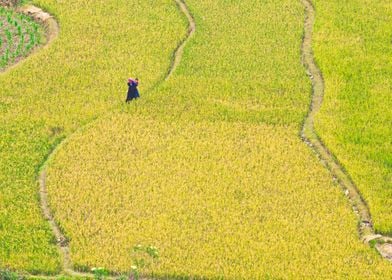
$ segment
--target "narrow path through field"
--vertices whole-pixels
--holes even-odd
[[[366,243],[376,242],[376,247],[380,254],[385,258],[392,261],[392,239],[375,233],[373,226],[369,209],[353,181],[340,164],[335,157],[322,142],[315,130],[314,125],[314,118],[319,111],[322,105],[325,86],[321,71],[316,64],[313,54],[312,47],[312,36],[315,19],[315,8],[310,0],[302,0],[304,6],[306,11],[305,25],[305,29],[302,47],[302,61],[312,82],[312,89],[313,93],[309,112],[304,122],[301,134],[302,139],[307,145],[311,147],[318,156],[323,164],[328,168],[334,177],[339,183],[345,194],[348,198],[353,208],[354,212],[358,215],[360,223],[359,226],[359,233],[362,240]]]
[[[176,2],[179,8],[184,14],[187,18],[189,24],[188,27],[188,31],[187,35],[180,43],[174,52],[171,64],[167,74],[165,78],[165,81],[169,79],[176,69],[179,64],[180,64],[185,46],[190,39],[192,37],[196,30],[196,24],[194,19],[187,6],[183,0],[176,0]]]
[[[57,244],[62,254],[63,260],[63,269],[65,274],[73,276],[86,277],[93,277],[94,275],[90,273],[83,273],[73,270],[72,262],[71,260],[69,243],[67,237],[62,232],[55,220],[52,214],[48,203],[46,183],[46,169],[47,161],[42,165],[43,167],[39,176],[40,188],[39,194],[41,206],[45,219],[47,219],[56,238]],[[196,30],[196,23],[186,4],[183,0],[175,0],[175,1],[181,12],[185,15],[188,20],[188,31],[185,37],[178,45],[174,52],[170,66],[163,82],[169,79],[174,72],[181,61],[184,49],[186,44],[189,40]],[[57,145],[53,151],[47,156],[48,160],[54,152],[58,150],[61,146]]]

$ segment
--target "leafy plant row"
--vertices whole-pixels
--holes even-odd
[[[14,63],[16,59],[27,55],[33,48],[41,43],[42,39],[42,27],[29,17],[24,15],[15,13],[14,11],[0,6],[0,69],[4,68],[8,65]]]

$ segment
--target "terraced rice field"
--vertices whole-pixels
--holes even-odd
[[[56,17],[60,24],[60,35],[49,47],[35,53],[20,65],[0,76],[1,92],[0,137],[0,262],[2,267],[9,267],[28,272],[58,273],[62,266],[62,261],[49,226],[42,216],[38,201],[38,171],[46,157],[59,142],[73,131],[103,114],[122,104],[124,97],[124,81],[131,72],[137,72],[143,81],[143,91],[147,91],[153,84],[162,79],[169,66],[172,52],[185,33],[185,20],[171,1],[161,1],[151,7],[151,3],[139,3],[131,15],[128,10],[129,1],[117,1],[105,1],[105,5],[98,5],[94,10],[90,9],[96,1],[69,1],[61,3],[54,1],[34,1],[39,5]],[[114,17],[119,18],[114,22],[102,19]],[[139,35],[135,37],[128,36],[131,30]]]
[[[138,244],[155,245],[159,250],[159,263],[142,271],[143,275],[166,279],[391,279],[392,265],[359,239],[358,219],[336,181],[314,152],[301,139],[300,132],[311,102],[312,85],[301,62],[301,52],[305,15],[304,4],[295,0],[266,1],[186,1],[186,6],[181,1],[105,1],[98,5],[96,1],[69,1],[39,0],[34,2],[55,16],[61,28],[59,37],[48,47],[35,53],[22,64],[1,75],[0,113],[0,267],[36,274],[67,274],[80,277],[75,271],[89,271],[93,267],[103,267],[114,273],[128,273],[134,263],[132,248]],[[315,0],[317,15],[315,34],[315,54],[326,81],[325,99],[326,107],[316,118],[316,129],[323,141],[330,146],[362,193],[370,177],[361,180],[353,167],[356,163],[343,152],[336,147],[343,144],[333,135],[350,135],[336,121],[336,134],[328,133],[328,121],[332,122],[336,113],[326,114],[331,101],[340,104],[336,94],[342,91],[338,88],[330,89],[331,73],[342,74],[327,68],[333,66],[326,53],[333,50],[324,36],[335,38],[331,25],[341,23],[343,15],[353,15],[371,5],[357,2],[355,8],[348,3],[335,2],[330,6]],[[66,255],[59,250],[52,229],[41,215],[37,177],[44,178],[48,209],[65,238]],[[369,203],[371,213],[379,205],[383,210],[375,214],[375,229],[388,234],[388,187],[384,193],[368,193],[378,204]],[[124,84],[130,73],[140,77],[142,98],[126,106]],[[379,14],[365,13],[370,23]],[[196,29],[189,34],[189,21],[194,21]],[[387,167],[385,181],[377,181],[381,189],[391,170]],[[369,143],[368,151],[381,152],[377,147]],[[383,10],[380,4],[372,6],[375,12]],[[383,176],[380,165],[374,176]],[[389,130],[385,120],[379,129]],[[370,137],[381,142],[376,133]],[[387,141],[385,148],[388,153],[391,147]],[[185,16],[184,6],[192,16]],[[366,165],[364,173],[372,170]]]

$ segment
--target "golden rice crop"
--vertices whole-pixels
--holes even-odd
[[[171,0],[149,2],[117,0],[93,1],[74,1],[39,0],[34,2],[56,17],[61,28],[59,37],[47,48],[39,50],[22,62],[16,67],[0,75],[0,266],[32,272],[56,273],[61,267],[61,260],[49,227],[42,217],[38,201],[37,173],[40,166],[56,144],[70,133],[79,127],[116,107],[125,100],[126,80],[130,75],[137,75],[141,78],[143,91],[150,89],[156,82],[162,79],[169,66],[172,53],[179,41],[186,32],[186,24],[181,14]]]
[[[354,180],[369,206],[376,231],[392,234],[392,121],[392,101],[391,97],[392,79],[392,66],[391,62],[392,50],[390,46],[392,11],[392,5],[386,1],[362,1],[351,3],[340,1],[315,1],[318,14],[315,37],[315,54],[324,74],[326,88],[324,104],[316,123],[317,130],[327,145],[337,156]]]
[[[197,23],[197,31],[187,47],[180,66],[170,79],[135,103],[121,107],[122,112],[100,120],[86,130],[71,137],[49,162],[48,183],[51,206],[66,235],[70,237],[71,257],[77,268],[100,266],[113,270],[126,271],[132,266],[131,249],[136,244],[150,244],[160,248],[161,264],[152,270],[157,276],[239,279],[285,278],[353,278],[388,279],[392,268],[373,251],[359,242],[355,217],[346,199],[334,185],[326,170],[297,136],[302,120],[307,111],[311,89],[300,60],[300,50],[304,12],[300,2],[291,0],[277,1],[189,1],[189,5]]]
[[[61,27],[60,37],[48,48],[36,53],[16,68],[0,77],[0,266],[29,271],[53,273],[59,270],[61,261],[48,226],[42,218],[38,206],[36,177],[39,167],[56,144],[79,127],[111,111],[120,111],[102,119],[71,137],[52,158],[48,170],[49,199],[56,219],[70,239],[71,257],[78,269],[100,265],[112,270],[128,271],[131,265],[131,248],[136,244],[152,244],[160,249],[161,263],[153,269],[155,275],[163,276],[239,279],[270,278],[351,278],[388,279],[392,268],[358,240],[355,217],[346,200],[312,152],[296,136],[309,104],[310,86],[300,61],[300,48],[304,17],[302,3],[293,0],[267,1],[187,1],[197,22],[197,33],[187,47],[181,64],[169,81],[154,89],[154,84],[163,80],[174,48],[185,33],[186,22],[173,1],[129,1],[121,0],[79,1],[37,0],[33,1],[57,17]],[[135,74],[141,78],[142,100],[124,106],[124,79]]]
[[[294,279],[315,278],[338,279],[353,278],[385,279],[391,272],[391,266],[358,240],[355,216],[338,186],[334,186],[328,172],[317,160],[315,155],[296,136],[296,127],[219,122],[160,122],[123,114],[100,120],[88,130],[73,136],[55,155],[48,168],[48,183],[51,206],[65,233],[71,239],[71,257],[76,267],[102,266],[117,271],[128,271],[132,263],[131,253],[134,244],[152,244],[160,249],[160,263],[152,269],[156,276],[196,276],[215,279]]]

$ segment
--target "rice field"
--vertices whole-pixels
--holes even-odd
[[[0,247],[0,266],[33,273],[55,274],[61,270],[62,262],[51,231],[47,223],[42,217],[38,201],[38,173],[47,156],[58,143],[78,128],[113,109],[121,105],[125,98],[126,86],[125,82],[130,72],[137,72],[143,81],[142,90],[146,91],[163,78],[170,64],[170,60],[173,50],[186,32],[186,22],[171,1],[160,1],[151,6],[150,2],[139,3],[130,15],[128,9],[129,1],[106,1],[94,9],[90,8],[96,1],[71,1],[61,2],[50,0],[33,2],[52,14],[59,21],[61,30],[58,38],[47,48],[37,51],[19,65],[0,75]],[[118,19],[114,22],[103,19],[114,16]],[[132,31],[139,35],[132,37],[128,34]]]
[[[47,181],[51,205],[62,228],[71,241],[71,259],[79,270],[100,266],[119,272],[127,272],[132,264],[132,248],[137,244],[151,244],[159,248],[160,262],[145,273],[166,279],[189,276],[210,279],[264,279],[323,278],[382,279],[391,273],[390,264],[380,259],[377,253],[358,241],[355,216],[337,186],[333,184],[328,172],[297,136],[295,127],[225,122],[162,122],[124,114],[101,120],[87,131],[73,136],[55,155],[49,164]]]
[[[355,216],[339,188],[333,185],[332,178],[298,136],[302,120],[307,111],[311,89],[300,60],[300,48],[303,25],[303,7],[298,3],[285,1],[291,7],[286,14],[281,12],[282,3],[251,1],[231,4],[206,1],[187,1],[196,20],[198,31],[187,47],[181,65],[169,80],[130,106],[124,106],[121,113],[112,114],[73,136],[54,154],[48,165],[48,187],[51,207],[66,235],[71,238],[71,257],[76,267],[83,270],[90,267],[103,266],[113,271],[126,271],[132,263],[131,250],[135,244],[152,244],[161,249],[161,263],[150,272],[159,277],[196,277],[211,279],[243,279],[324,277],[329,278],[381,278],[391,274],[390,265],[382,261],[375,252],[359,242]],[[352,265],[344,266],[342,259],[353,261]]]
[[[320,136],[341,162],[352,177],[369,206],[376,231],[392,235],[392,112],[391,108],[392,104],[391,94],[392,84],[392,52],[390,38],[392,27],[390,23],[392,19],[392,5],[386,1],[352,1],[350,5],[341,1],[314,1],[319,12],[315,33],[315,56],[323,72],[326,85],[325,98],[321,112],[316,121],[316,127]]]
[[[136,263],[131,251],[136,244],[153,245],[159,249],[159,262],[141,271],[143,275],[164,279],[391,279],[392,265],[359,240],[356,217],[343,193],[328,171],[298,135],[309,108],[312,88],[301,61],[301,44],[304,27],[304,8],[300,1],[289,0],[243,1],[185,1],[196,22],[196,33],[186,45],[181,61],[171,77],[165,81],[174,51],[186,34],[188,22],[173,0],[127,1],[123,0],[87,1],[35,0],[35,4],[54,15],[60,24],[60,35],[49,47],[30,56],[23,63],[0,75],[0,267],[31,274],[60,275],[63,271],[63,261],[48,223],[43,219],[39,206],[37,177],[42,169],[46,169],[49,204],[56,221],[69,241],[70,255],[74,271],[90,271],[94,267],[103,267],[113,273],[128,273]],[[350,137],[331,104],[339,104],[339,88],[330,88],[332,74],[338,75],[327,53],[335,51],[323,36],[336,36],[330,28],[345,21],[348,15],[359,17],[364,8],[383,11],[382,4],[333,2],[331,6],[316,0],[317,16],[314,45],[316,57],[326,81],[325,105],[316,123],[319,134],[332,149],[363,192],[370,182],[381,188],[388,181],[389,167],[382,171],[379,162],[371,167],[360,161],[371,154],[355,155],[349,145],[345,151],[334,135]],[[388,191],[386,187],[384,193],[375,190],[367,195],[371,211],[379,207],[374,216],[377,230],[388,232]],[[140,77],[142,99],[125,105],[126,80],[130,75]],[[390,147],[385,139],[371,133],[372,141],[383,141],[386,153]],[[367,13],[368,21],[375,20],[380,14]],[[350,70],[356,86],[359,73]],[[369,141],[368,152],[377,151]],[[388,131],[387,120],[379,128]],[[384,181],[371,180],[387,174]],[[329,130],[333,122],[335,135]],[[351,107],[344,110],[350,115]]]

